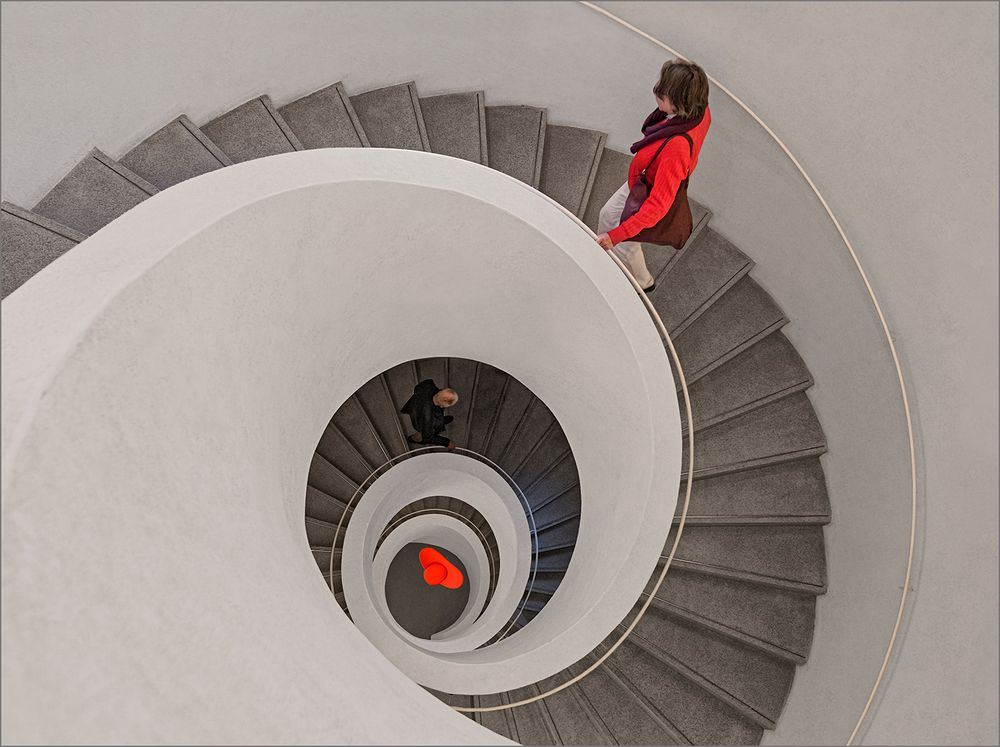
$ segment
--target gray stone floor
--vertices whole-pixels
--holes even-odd
[[[449,626],[457,620],[468,602],[469,586],[467,582],[457,589],[452,590],[441,586],[429,586],[423,579],[423,569],[419,562],[419,553],[422,548],[430,545],[411,543],[402,548],[390,565],[387,575],[385,591],[389,609],[397,623],[412,635],[426,639]],[[466,568],[455,555],[440,547],[434,547],[465,574]]]

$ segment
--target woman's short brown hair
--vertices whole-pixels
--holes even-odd
[[[659,79],[653,90],[655,95],[668,98],[675,108],[678,117],[685,119],[701,117],[707,107],[709,89],[707,76],[700,66],[690,61],[673,60],[667,62],[662,66]]]

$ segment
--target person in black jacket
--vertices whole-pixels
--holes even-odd
[[[440,434],[449,423],[453,421],[453,417],[444,415],[444,409],[453,406],[458,400],[458,393],[449,388],[439,389],[432,380],[428,379],[418,383],[408,401],[401,408],[400,412],[409,415],[413,428],[420,433],[420,441],[411,436],[407,437],[408,442],[417,445],[434,445],[454,448],[454,443]]]

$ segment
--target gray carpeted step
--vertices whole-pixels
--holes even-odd
[[[366,411],[361,407],[357,397],[352,396],[336,412],[332,422],[373,470],[380,467],[391,457],[391,453],[382,443]]]
[[[559,739],[558,743],[566,745],[582,745],[615,744],[614,738],[599,715],[593,708],[578,687],[572,686],[546,697],[542,702],[546,705]],[[568,673],[542,681],[538,686],[543,692],[568,680]]]
[[[202,126],[203,131],[233,162],[238,163],[272,155],[302,150],[303,146],[283,118],[277,111],[267,94],[246,102]]]
[[[751,584],[729,579],[710,577],[672,568],[653,601],[664,613],[680,617],[779,657],[800,665],[806,661],[812,642],[815,611],[815,596]],[[647,593],[654,582],[652,578]]]
[[[416,434],[409,417],[399,410],[412,395],[415,387],[421,380],[417,378],[416,365],[413,361],[400,364],[385,372],[384,376],[400,426],[404,435]]]
[[[830,507],[823,470],[818,456],[694,480],[687,518],[688,525],[707,524],[807,524],[824,525],[830,522]],[[677,511],[674,522],[678,523],[685,488],[682,483]]]
[[[486,117],[489,166],[536,188],[539,186],[544,152],[547,117],[546,110],[534,107],[516,105],[486,106]]]
[[[742,278],[693,323],[674,339],[675,344],[689,385],[742,352],[758,341],[782,327],[788,321],[770,296],[749,276]]]
[[[531,458],[538,448],[542,448],[551,436],[560,430],[552,414],[540,399],[534,398],[528,408],[523,411],[514,435],[509,442],[504,452],[497,461],[500,467],[516,480],[518,472]]]
[[[342,502],[331,496],[311,486],[307,486],[306,497],[306,517],[336,525],[345,514],[346,502]]]
[[[826,589],[826,567],[823,540],[823,529],[819,526],[686,526],[673,564],[691,572],[728,578],[810,594],[824,593]],[[674,543],[673,529],[668,536],[663,553],[665,557]]]
[[[396,457],[410,450],[411,446],[406,441],[407,434],[399,417],[399,407],[391,399],[384,376],[379,375],[373,378],[357,391],[356,397],[376,432],[382,445],[391,457]]]
[[[498,462],[511,445],[512,440],[523,431],[523,425],[536,407],[535,399],[531,392],[518,381],[512,378],[509,382],[504,398],[503,405],[491,427],[490,441],[484,447],[484,454],[494,462]]]
[[[357,450],[352,443],[340,430],[335,424],[330,423],[325,430],[315,451],[327,461],[335,466],[355,483],[360,485],[369,475],[375,465],[369,464]]]
[[[338,564],[343,553],[339,549],[334,551],[330,546],[312,546],[311,551],[319,569],[325,572],[329,572],[332,556]]]
[[[492,437],[500,412],[507,406],[506,394],[510,387],[511,376],[491,366],[483,365],[480,369],[478,380],[476,384],[474,400],[467,415],[468,421],[468,437],[466,447],[478,453],[485,453],[485,447]]]
[[[336,522],[332,523],[307,516],[305,518],[305,524],[308,542],[312,546],[332,547],[333,545],[337,527]],[[341,547],[343,542],[344,532],[342,527],[340,535],[337,539],[337,548]]]
[[[2,298],[8,295],[42,269],[67,251],[86,238],[84,234],[50,219],[4,201],[0,206],[0,234],[2,241],[0,256],[2,263]]]
[[[86,235],[91,235],[133,207],[159,191],[156,187],[95,148],[70,171],[67,175],[34,206],[32,211]]]
[[[512,708],[511,713],[515,722],[520,743],[526,745],[546,745],[557,744],[561,742],[553,721],[543,698],[543,700]],[[510,691],[507,695],[512,703],[529,699],[539,694],[537,686],[529,686]]]
[[[121,163],[161,190],[165,189],[188,179],[233,164],[232,160],[214,143],[185,115],[181,115],[141,142],[120,159]]]
[[[578,516],[575,517],[568,517],[567,521],[541,531],[537,535],[538,549],[543,550],[552,547],[558,547],[575,546],[576,541],[580,525],[580,520]]]
[[[510,709],[496,711],[484,711],[477,714],[478,722],[483,726],[515,742],[519,741]],[[489,707],[499,705],[503,703],[509,703],[509,699],[505,694],[476,695],[474,698],[475,707]]]
[[[696,381],[689,388],[696,429],[706,428],[748,411],[809,388],[813,382],[811,375],[796,350],[782,332],[778,331],[767,336],[727,362]],[[682,420],[682,430],[687,431],[686,419]]]
[[[602,132],[581,128],[548,124],[546,130],[539,189],[544,193],[579,217],[584,215],[597,173],[607,135]]]
[[[415,85],[413,81],[372,90],[351,96],[350,100],[372,147],[404,149],[430,151],[430,146]]]
[[[466,448],[469,441],[468,430],[470,413],[474,398],[481,366],[476,362],[460,358],[450,358],[448,362],[448,372],[449,386],[456,391],[459,397],[458,402],[446,410],[447,415],[453,416],[454,421],[447,426],[443,435],[456,443],[458,447]]]
[[[568,549],[562,549],[540,552],[538,557],[537,568],[538,572],[559,572],[564,571],[568,568],[573,552],[572,548]]]
[[[314,453],[310,466],[307,481],[308,485],[333,497],[347,505],[351,500],[360,485],[347,475],[334,464],[326,459],[319,453]]]
[[[795,665],[683,620],[669,617],[651,606],[640,621],[634,633],[636,644],[642,646],[680,673],[704,687],[746,717],[766,728],[773,728],[782,709],[794,676]]]
[[[697,432],[695,444],[695,477],[714,475],[820,455],[826,451],[826,441],[817,417],[806,393],[801,392],[773,402]],[[681,463],[686,465],[686,440]]]
[[[763,727],[744,717],[708,692],[649,654],[628,639],[609,659],[624,675],[690,743],[707,745],[758,744],[762,736]]]
[[[633,157],[631,153],[626,153],[608,148],[604,148],[597,170],[583,219],[593,232],[597,232],[600,212],[607,201],[627,180],[629,167]]]
[[[649,297],[671,335],[676,337],[737,282],[751,271],[753,263],[747,256],[711,228],[707,228],[679,257],[662,279],[658,281],[656,290]]]
[[[437,153],[488,165],[488,153],[485,108],[485,94],[481,91],[447,94],[420,98],[420,105],[431,151]]]
[[[575,482],[568,487],[550,496],[539,493],[529,497],[530,504],[534,506],[533,511],[533,518],[537,527],[544,528],[580,515],[581,505],[581,499],[579,483]]]
[[[425,379],[432,379],[438,387],[442,388],[450,386],[448,382],[449,378],[448,374],[450,366],[447,358],[431,358],[429,359],[421,359],[415,363],[416,371],[414,377],[415,383]]]
[[[564,434],[553,417],[551,427],[544,438],[539,441],[511,475],[527,495],[538,496],[544,497],[564,488],[576,481],[576,477],[571,450]]]
[[[307,149],[341,147],[366,147],[370,145],[361,123],[341,82],[337,82],[293,101],[279,108],[278,112],[294,133],[303,147]]]
[[[604,667],[599,667],[573,686],[580,694],[593,711],[598,714],[602,722],[618,744],[631,745],[665,745],[682,743],[677,733],[648,703],[645,698],[638,698],[621,677]],[[568,668],[575,676],[586,668],[578,663]],[[588,666],[594,659],[589,655],[584,661]]]

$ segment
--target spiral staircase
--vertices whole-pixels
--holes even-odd
[[[788,321],[770,295],[749,276],[754,262],[710,226],[711,212],[694,203],[694,233],[680,251],[649,246],[646,261],[658,285],[650,298],[673,338],[689,385],[696,432],[694,488],[682,537],[669,573],[635,630],[601,667],[566,689],[523,706],[466,714],[499,734],[525,744],[756,744],[778,721],[798,665],[807,661],[813,633],[816,599],[826,588],[823,528],[831,517],[821,461],[826,442],[806,392],[813,382],[805,365],[781,329]],[[371,147],[423,150],[469,160],[502,171],[543,192],[595,228],[600,207],[625,179],[630,155],[606,148],[604,133],[548,122],[545,109],[514,105],[487,106],[482,91],[419,97],[412,81],[349,96],[340,82],[276,109],[267,95],[255,98],[199,127],[182,115],[115,160],[94,149],[30,210],[2,203],[3,295],[8,295],[40,269],[148,197],[189,178],[242,161],[308,148]],[[415,382],[426,377],[463,392],[449,436],[463,447],[493,459],[518,482],[536,511],[537,581],[526,593],[512,633],[527,627],[555,593],[574,553],[582,503],[573,454],[553,414],[523,384],[485,362],[432,358],[404,362],[370,380],[334,414],[310,464],[305,520],[309,544],[327,583],[337,592],[335,528],[360,484],[382,463],[407,451],[406,425],[397,411]],[[487,695],[435,693],[458,708],[500,706],[537,696],[577,675],[623,632],[621,627],[587,657],[549,679],[518,690]],[[665,539],[664,557],[673,543],[673,533]]]

